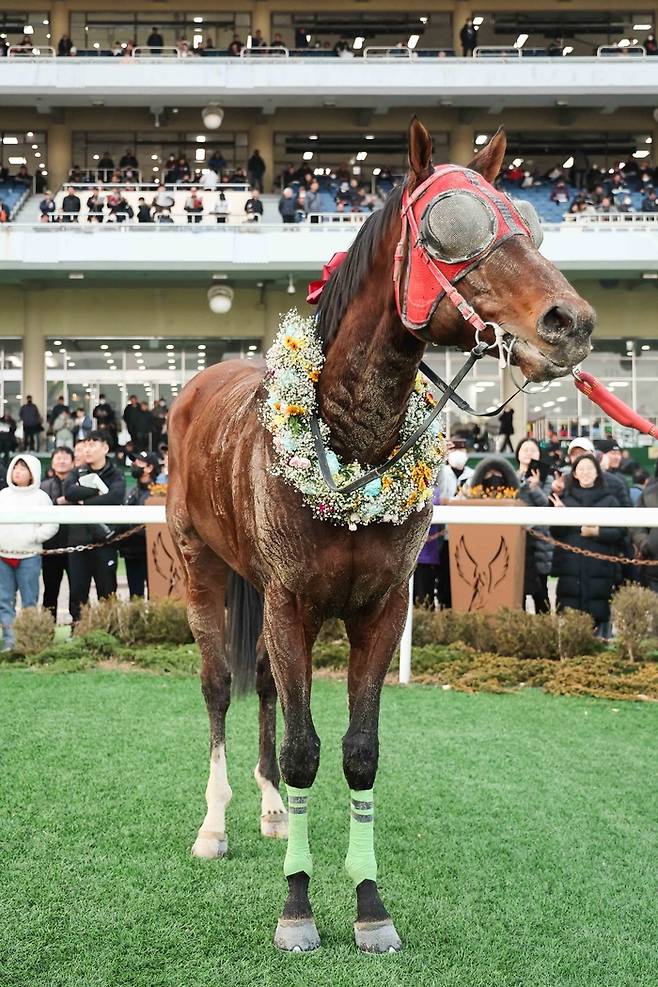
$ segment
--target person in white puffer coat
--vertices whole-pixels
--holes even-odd
[[[41,563],[41,545],[57,533],[59,525],[34,523],[18,524],[2,524],[2,518],[9,510],[22,512],[31,508],[51,506],[51,500],[47,493],[40,489],[41,467],[38,457],[24,453],[13,458],[7,472],[7,488],[0,490],[0,621],[3,637],[2,650],[10,650],[14,644],[13,622],[15,618],[16,594],[20,590],[22,607],[36,607],[38,598]]]

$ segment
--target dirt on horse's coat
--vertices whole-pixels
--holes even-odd
[[[377,523],[353,531],[314,519],[297,491],[267,470],[273,460],[272,438],[259,421],[263,367],[231,360],[211,367],[189,382],[172,410],[169,423],[168,521],[185,572],[190,622],[202,655],[201,681],[210,719],[211,767],[206,795],[208,811],[193,851],[200,856],[218,857],[227,852],[224,812],[231,796],[226,761],[225,720],[230,698],[231,670],[246,660],[245,654],[226,654],[225,603],[231,569],[263,595],[263,633],[256,660],[256,686],[260,700],[260,749],[256,777],[262,791],[262,833],[283,838],[287,833],[286,809],[280,796],[275,734],[276,694],[281,702],[285,726],[278,764],[291,793],[289,806],[296,819],[304,820],[320,758],[320,743],[311,718],[311,648],[324,620],[331,615],[344,619],[351,649],[348,677],[349,725],[343,740],[344,773],[351,792],[352,821],[347,866],[357,882],[356,945],[367,951],[386,952],[400,948],[400,941],[377,890],[372,834],[374,807],[372,792],[378,765],[378,723],[381,688],[404,625],[410,577],[430,524],[431,504],[401,524]],[[407,404],[427,341],[471,350],[474,329],[444,297],[419,335],[405,330],[396,307],[393,285],[394,254],[401,234],[400,194],[393,194],[385,207],[366,220],[344,262],[333,272],[320,300],[318,327],[324,342],[325,363],[316,388],[320,413],[331,430],[332,449],[345,462],[380,465],[396,447]],[[463,273],[458,290],[485,321],[495,322],[515,338],[515,360],[527,377],[537,380],[556,376],[583,358],[594,319],[592,310],[525,236],[511,236]],[[309,950],[320,944],[308,895],[309,872],[290,869],[305,856],[305,823],[292,829],[286,867],[288,894],[276,934],[276,945],[289,950]],[[409,193],[432,176],[431,137],[415,118],[409,131]],[[490,183],[499,175],[505,152],[505,135],[500,131],[469,166]]]

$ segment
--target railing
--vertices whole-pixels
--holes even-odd
[[[338,227],[358,227],[367,219],[369,214],[311,214],[302,221],[288,224],[282,222],[266,223],[261,220],[254,221],[246,216],[238,222],[228,214],[219,214],[225,216],[225,222],[215,222],[218,215],[210,210],[201,213],[169,212],[170,223],[158,220],[156,212],[150,222],[138,222],[135,216],[130,218],[127,213],[102,213],[102,222],[97,221],[93,213],[86,212],[74,213],[57,210],[56,216],[64,218],[47,222],[26,223],[12,222],[0,226],[0,231],[7,233],[13,230],[27,230],[46,233],[65,232],[100,235],[104,233],[131,232],[179,232],[183,229],[197,233],[212,233],[222,231],[249,233],[265,232],[290,233],[309,231],[333,232]]]
[[[583,213],[573,214],[567,213],[564,218],[564,222],[581,226],[593,226],[599,228],[612,228],[616,229],[632,227],[643,228],[655,227],[658,222],[658,213],[623,213]]]
[[[15,58],[17,57],[35,59],[44,58],[55,58],[56,54],[55,49],[50,46],[34,46],[30,48],[25,48],[19,45],[11,45],[7,53],[9,58]]]
[[[629,45],[625,46],[611,45],[602,45],[597,48],[597,57],[612,57],[627,56],[642,57],[646,56],[646,49],[641,46],[635,46]]]
[[[651,528],[658,527],[658,508],[592,508],[507,506],[453,505],[434,506],[432,517],[433,524],[461,524],[511,526],[544,526],[579,527],[586,525],[620,527]],[[98,507],[49,505],[44,507],[24,508],[3,507],[2,524],[54,523],[65,524],[161,524],[166,522],[165,506],[110,506]],[[407,617],[400,644],[399,682],[407,685],[411,678],[411,660],[413,621],[413,578],[409,585],[409,601]],[[0,523],[0,554],[2,549],[2,527]]]
[[[176,59],[181,57],[181,51],[175,46],[152,47],[144,46],[137,46],[132,49],[131,58],[153,57],[160,58],[172,58]]]
[[[162,182],[158,180],[136,182],[123,180],[118,183],[105,182],[101,179],[96,180],[92,179],[80,182],[66,181],[60,190],[71,188],[78,191],[89,191],[101,184],[105,193],[114,190],[136,192],[155,192],[162,184],[167,191],[189,192],[192,187],[206,191],[219,191],[248,192],[251,187],[248,182],[230,183],[219,183],[211,188],[204,188],[200,175],[198,181],[182,183]],[[95,169],[98,174],[101,170],[106,172],[106,169]],[[84,169],[92,172],[94,169]]]
[[[403,59],[410,60],[412,56],[412,50],[405,46],[368,46],[363,51],[363,56],[365,60],[384,59],[391,59],[396,60]]]
[[[289,49],[283,46],[263,46],[254,48],[248,47],[243,47],[240,52],[240,58],[247,59],[257,58],[264,59],[287,59],[289,56]]]
[[[520,59],[522,56],[522,49],[514,46],[479,46],[474,49],[473,54],[473,58],[500,58],[504,59],[513,58]]]

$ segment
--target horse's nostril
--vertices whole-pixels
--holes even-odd
[[[539,333],[553,336],[559,333],[566,332],[572,332],[577,325],[577,315],[568,307],[564,305],[555,305],[546,312],[541,319],[538,329]]]

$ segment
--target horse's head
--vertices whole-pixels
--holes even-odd
[[[494,342],[494,330],[482,322],[500,325],[507,342],[512,342],[511,359],[530,380],[539,381],[566,375],[590,350],[589,339],[595,323],[594,311],[555,267],[538,252],[542,236],[540,221],[530,203],[511,200],[491,185],[501,169],[507,142],[501,129],[465,169],[452,166],[432,167],[431,137],[422,124],[414,118],[409,133],[409,173],[402,204],[402,234],[396,257],[395,286],[399,312],[405,325],[426,341],[472,348],[476,329],[482,340]]]

